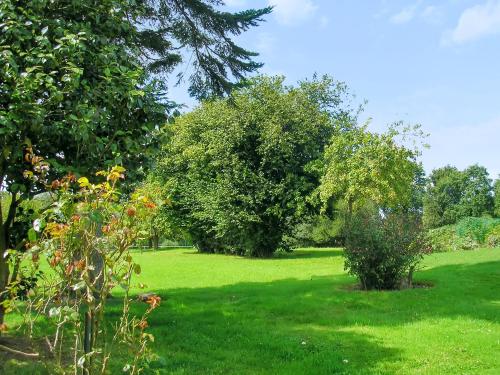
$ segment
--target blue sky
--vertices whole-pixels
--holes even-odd
[[[500,172],[500,0],[341,0],[225,0],[230,11],[274,5],[275,11],[266,18],[266,22],[239,38],[239,42],[245,47],[260,53],[259,60],[265,63],[260,73],[285,75],[289,83],[309,77],[315,72],[329,74],[346,83],[361,101],[365,98],[368,102],[363,116],[372,118],[372,129],[381,130],[388,124],[401,119],[409,123],[420,123],[430,136],[427,141],[432,148],[423,151],[422,160],[427,171],[448,164],[462,168],[475,163],[486,166],[494,179]],[[171,91],[173,98],[191,104],[182,86]]]

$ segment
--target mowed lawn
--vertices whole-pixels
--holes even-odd
[[[152,347],[161,358],[162,372],[182,374],[500,374],[500,249],[491,249],[433,254],[425,259],[422,269],[416,276],[417,281],[431,282],[434,287],[390,292],[366,292],[353,289],[356,280],[345,273],[341,249],[304,249],[265,260],[226,256],[197,254],[193,249],[176,249],[137,254],[136,259],[142,266],[142,275],[135,281],[147,284],[147,289],[158,293],[164,301],[150,319],[150,332],[157,337]]]
[[[341,249],[301,249],[289,254],[279,254],[273,259],[251,259],[231,256],[198,254],[192,249],[175,249],[133,254],[143,269],[133,284],[146,283],[145,290],[158,293],[162,298],[161,306],[150,317],[148,330],[156,336],[151,348],[160,358],[152,364],[157,369],[146,374],[443,374],[500,374],[500,248],[433,254],[425,259],[422,269],[415,275],[418,282],[433,283],[432,287],[386,292],[366,292],[355,289],[356,280],[344,271]],[[121,307],[119,300],[110,300],[108,319],[116,318]],[[136,303],[133,311],[144,311],[144,304]],[[115,367],[112,373],[122,373],[121,368]],[[134,289],[133,294],[145,291]]]

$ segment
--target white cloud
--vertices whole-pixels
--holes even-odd
[[[444,35],[442,40],[444,44],[461,44],[473,41],[489,35],[500,34],[500,0],[490,0],[483,4],[473,6],[464,10],[459,19],[456,27],[452,30],[447,31]]]
[[[268,0],[269,5],[275,6],[274,7],[273,13],[279,22],[285,25],[295,25],[301,23],[310,18],[314,15],[318,8],[316,4],[311,0]]]
[[[410,22],[416,15],[418,6],[419,6],[420,1],[416,3],[403,9],[398,13],[394,14],[390,19],[391,22],[395,24],[402,24]]]
[[[421,16],[425,18],[428,17],[432,17],[436,14],[437,10],[437,7],[432,5],[430,5],[426,7],[422,10]]]
[[[427,23],[436,24],[440,23],[442,18],[442,14],[441,7],[433,5],[429,5],[425,6],[422,5],[422,0],[418,0],[411,5],[403,9],[399,12],[393,15],[389,19],[391,23],[396,24],[405,24],[418,18],[419,19]]]

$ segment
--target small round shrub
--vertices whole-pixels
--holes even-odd
[[[376,207],[365,207],[350,216],[346,223],[345,236],[346,240],[345,251],[345,267],[350,273],[358,277],[363,289],[397,289],[406,284],[412,285],[413,272],[425,253],[431,250],[423,233],[420,217],[414,214],[398,213],[381,214]]]

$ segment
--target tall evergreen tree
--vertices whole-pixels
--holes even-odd
[[[141,56],[150,71],[158,74],[171,72],[185,60],[191,61],[193,69],[188,77],[190,94],[197,98],[201,98],[228,93],[245,75],[258,69],[262,64],[252,60],[258,54],[235,44],[231,37],[238,35],[261,22],[263,16],[271,12],[272,8],[253,9],[232,13],[221,10],[224,2],[220,0],[142,0],[137,2],[141,14],[136,21],[139,27],[136,43],[141,52]],[[184,74],[180,73],[177,78],[182,79]]]

